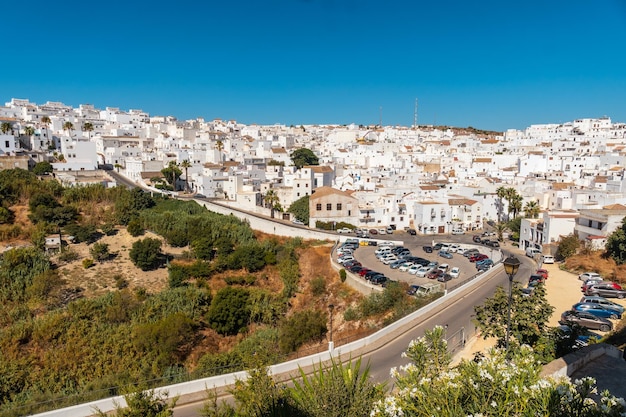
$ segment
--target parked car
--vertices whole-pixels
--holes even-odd
[[[529,278],[529,285],[535,285],[532,283],[544,283],[545,279],[543,276],[544,275],[535,274],[531,274]]]
[[[541,250],[535,248],[530,247],[526,249],[525,253],[527,257],[535,258],[535,255],[541,255]]]
[[[538,275],[539,275],[543,276],[547,281],[549,275],[548,271],[545,269],[541,268],[536,271],[537,276]]]
[[[411,285],[407,291],[407,294],[410,295],[416,295],[417,292],[420,287],[417,285]]]
[[[415,275],[418,277],[426,277],[426,275],[432,271],[432,268],[431,268],[427,266],[420,266],[418,270],[416,271]]]
[[[476,262],[485,259],[489,258],[488,257],[487,255],[478,253],[479,254],[477,254],[470,256],[469,261],[472,262]]]
[[[482,242],[481,241],[481,236],[477,235],[474,235],[472,238],[473,242],[478,243]]]
[[[554,264],[555,260],[555,258],[551,255],[543,255],[542,259],[542,263],[547,264]]]
[[[449,274],[452,278],[458,278],[460,275],[460,268],[458,267],[454,267],[450,269]]]
[[[452,276],[450,274],[444,273],[444,274],[438,277],[437,280],[440,282],[446,282],[452,280]]]
[[[366,267],[364,267],[359,271],[359,275],[363,277],[364,277],[366,273],[371,271],[372,270]]]
[[[440,264],[436,261],[429,261],[426,265],[432,268],[433,269],[437,268],[439,265]]]
[[[410,228],[406,230],[407,233],[411,235],[416,235],[416,233],[415,229],[412,229]]]
[[[447,251],[441,250],[438,254],[439,256],[448,259],[452,259],[453,257],[452,253],[451,253]]]
[[[589,313],[602,318],[619,319],[621,318],[622,314],[612,309],[609,309],[599,304],[591,303],[577,303],[572,306],[572,310]]]
[[[398,259],[390,264],[389,265],[391,269],[397,269],[405,262],[404,259],[398,258],[400,259]]]
[[[337,230],[338,233],[342,234],[351,233],[352,231],[352,229],[345,227]]]
[[[383,264],[388,265],[397,260],[398,260],[397,256],[396,256],[392,254],[388,255],[382,259]]]
[[[452,234],[455,235],[461,235],[465,234],[464,230],[460,229],[454,229],[453,231],[452,229]]]
[[[606,308],[615,310],[621,314],[626,310],[625,307],[619,304],[600,296],[583,296],[579,302],[584,303],[593,303],[601,305]]]
[[[305,224],[301,221],[297,219],[295,219],[291,222],[295,225],[303,225]]]
[[[487,258],[476,262],[475,264],[477,269],[482,270],[491,268],[494,264],[494,263],[491,259]]]
[[[348,268],[349,271],[353,273],[358,273],[359,271],[363,269],[362,265],[358,264],[360,265],[354,265]]]
[[[407,269],[408,274],[415,275],[421,266],[417,264],[415,264],[411,266]]]
[[[558,324],[565,325],[577,324],[589,329],[598,330],[605,332],[612,330],[613,326],[612,322],[607,319],[598,317],[589,313],[569,310],[562,313],[562,314]]]
[[[437,269],[441,270],[445,273],[446,272],[450,269],[450,265],[446,263],[445,263],[438,265]]]
[[[600,278],[593,278],[595,279],[590,279],[584,282],[582,286],[581,285],[581,290],[584,294],[591,286],[598,284],[606,282]]]
[[[429,265],[430,263],[431,262],[426,259],[417,257],[409,257],[411,258],[407,258],[407,259],[412,261],[413,263],[418,264],[422,266]]]
[[[428,253],[432,253],[433,251],[433,247],[431,246],[423,246],[423,248],[424,252]]]
[[[381,274],[381,275],[374,276],[374,277],[369,281],[376,285],[383,285],[388,279],[386,276]]]
[[[479,250],[475,248],[472,248],[468,249],[463,252],[463,256],[467,258],[468,258],[473,255],[479,253]]]
[[[448,252],[453,253],[459,253],[460,249],[461,248],[459,244],[453,244],[448,248]]]
[[[386,233],[386,229],[384,228],[379,228],[378,230],[378,234],[381,235],[385,235]]]
[[[589,331],[589,329],[582,327],[577,333],[576,342],[576,347],[583,347],[589,345],[590,341],[593,340],[597,342],[603,337],[598,334]],[[573,331],[571,327],[567,325],[559,325],[558,329],[563,337],[570,337]]]
[[[618,284],[611,282],[604,282],[597,284],[593,285],[585,291],[585,295],[595,295],[604,297],[609,298],[615,298],[622,299],[626,297],[626,291]]]
[[[397,269],[402,272],[407,272],[407,270],[415,263],[411,262],[405,262]]]
[[[376,275],[381,274],[380,272],[372,270],[366,272],[364,276],[365,279],[368,280],[372,277]]]
[[[377,235],[378,233],[379,232],[375,229],[369,229],[369,234],[372,235]]]
[[[485,242],[485,245],[494,248],[499,248],[500,246],[498,241],[494,240],[487,240],[489,241]]]
[[[433,245],[433,250],[435,250],[440,251],[438,250],[442,249],[442,243],[435,243],[437,244]]]
[[[429,279],[437,279],[441,276],[444,275],[444,272],[438,269],[435,269],[428,273],[426,277]]]
[[[601,275],[595,272],[586,272],[579,275],[579,280],[586,281],[590,279],[601,279]]]

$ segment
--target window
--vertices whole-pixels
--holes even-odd
[[[317,211],[321,211],[322,209],[322,204],[318,204],[320,203],[316,204],[316,209]]]
[[[341,210],[342,210],[342,205],[341,203],[337,203],[336,208],[338,211]]]
[[[300,183],[297,183],[297,188],[300,188]]]
[[[327,203],[326,205],[326,209],[327,211],[331,211],[332,209],[332,205],[331,203]]]
[[[300,193],[298,191],[297,196],[298,197],[300,197]]]
[[[348,210],[348,216],[351,216],[351,210]]]
[[[9,141],[5,141],[5,148],[9,148]]]

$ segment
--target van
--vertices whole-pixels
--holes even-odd
[[[426,283],[419,285],[419,287],[414,294],[417,296],[425,296],[440,292],[443,292],[443,287],[441,283]]]
[[[534,248],[530,247],[526,249],[525,253],[527,257],[535,258],[533,257],[536,255],[541,254],[541,250]]]

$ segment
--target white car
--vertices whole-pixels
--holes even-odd
[[[461,235],[465,234],[464,230],[460,229],[454,229],[456,230],[452,230],[452,234],[455,235]]]
[[[407,272],[410,267],[414,265],[414,263],[412,262],[405,262],[397,269],[402,272]]]
[[[433,269],[426,266],[422,266],[416,271],[415,275],[419,277],[424,277]]]
[[[441,264],[436,268],[446,273],[450,267],[449,264],[443,263],[444,264]]]
[[[590,279],[597,279],[602,280],[602,278],[599,273],[593,272],[586,272],[579,275],[579,280],[585,281],[585,282]]]
[[[542,263],[547,264],[554,264],[555,260],[553,256],[551,255],[543,255],[542,259]]]
[[[347,233],[351,233],[353,231],[349,228],[345,227],[343,228],[341,228],[336,231],[341,234]]]
[[[385,228],[382,228],[378,229],[378,234],[380,235],[384,235],[386,234],[386,230]]]
[[[456,244],[452,244],[448,249],[448,252],[454,253],[458,253],[460,248],[460,245]]]
[[[458,278],[460,275],[460,268],[458,267],[452,267],[448,273],[452,278]]]
[[[409,267],[410,268],[406,271],[410,274],[413,275],[417,274],[415,273],[422,267],[418,264],[416,264]]]

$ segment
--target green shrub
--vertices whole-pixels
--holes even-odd
[[[347,277],[347,274],[345,269],[341,269],[340,268],[339,273],[340,280],[342,283],[346,281]]]
[[[311,280],[311,290],[313,295],[315,296],[319,296],[325,293],[326,289],[326,282],[324,278],[322,277],[318,277]]]
[[[143,235],[144,231],[144,229],[141,223],[138,219],[133,219],[128,223],[127,230],[130,235],[134,237],[138,236]]]
[[[79,259],[79,254],[72,249],[67,249],[63,250],[58,256],[58,260],[62,262],[71,262],[75,261]]]
[[[326,320],[327,322],[327,314],[320,311],[308,310],[297,312],[283,322],[279,330],[279,345],[282,352],[287,353],[292,352],[296,350],[305,343],[314,340],[321,340],[323,336],[327,333]]]
[[[89,269],[90,268],[94,265],[94,261],[91,259],[87,258],[82,261],[82,265],[85,269]]]

